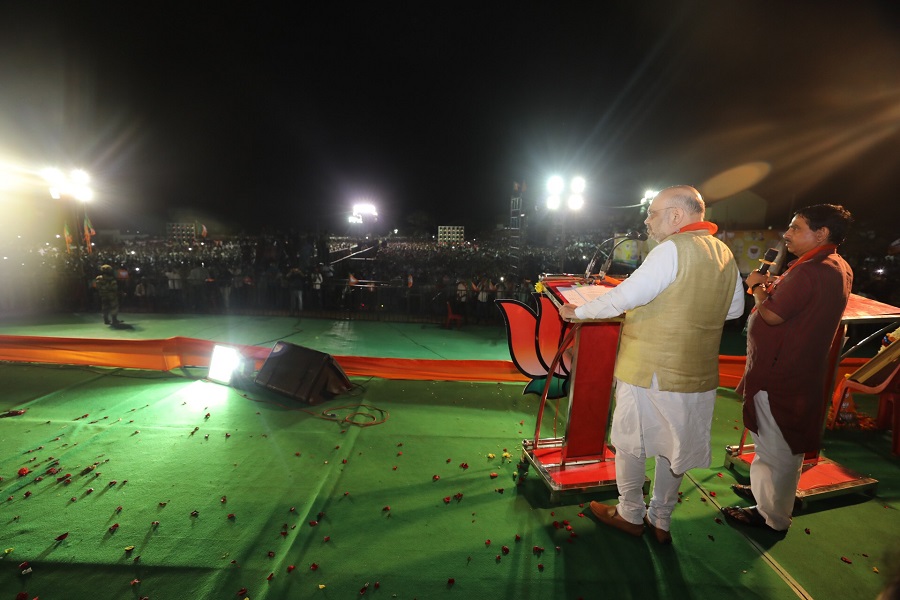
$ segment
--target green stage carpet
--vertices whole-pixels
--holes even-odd
[[[170,373],[46,365],[1,364],[0,412],[25,409],[24,414],[0,418],[0,598],[191,598],[642,598],[875,598],[897,565],[900,534],[900,460],[889,453],[889,431],[827,431],[825,455],[880,481],[875,497],[852,494],[815,503],[798,516],[785,539],[720,523],[718,506],[738,503],[728,486],[742,478],[723,468],[724,446],[740,438],[740,403],[729,389],[720,390],[713,433],[714,466],[689,472],[673,521],[674,546],[660,548],[649,535],[639,540],[600,526],[586,513],[588,498],[575,496],[551,506],[547,489],[536,473],[517,474],[523,439],[533,434],[538,398],[522,395],[522,384],[353,380],[354,390],[318,406],[303,405],[242,379],[229,387],[203,380],[206,370],[192,369]],[[94,314],[0,325],[0,333],[10,335],[144,337],[185,336],[267,346],[279,338],[337,355],[508,359],[502,329],[472,327],[448,332],[433,326],[242,317],[146,318],[126,332],[102,328]],[[872,408],[871,399],[860,398],[863,410]],[[594,497],[614,502],[614,492]]]

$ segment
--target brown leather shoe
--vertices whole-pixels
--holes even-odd
[[[633,536],[640,537],[644,532],[644,524],[634,524],[627,521],[618,514],[616,507],[592,501],[590,504],[590,509],[593,515],[601,522],[606,525],[620,530]]]
[[[664,545],[672,544],[672,536],[670,531],[658,528],[650,522],[647,516],[644,517],[644,522],[646,526],[654,535],[658,543]]]

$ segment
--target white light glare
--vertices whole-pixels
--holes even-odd
[[[41,175],[49,184],[54,185],[61,185],[65,180],[65,178],[60,170],[55,168],[46,168],[41,171]]]
[[[659,192],[654,190],[649,190],[649,189],[645,191],[644,197],[641,200],[641,204],[649,204],[651,200],[657,196]]]
[[[564,181],[559,175],[555,175],[550,177],[547,184],[547,188],[552,196],[557,196],[563,192],[564,188]]]
[[[374,205],[370,203],[362,203],[358,204],[354,204],[353,209],[353,215],[368,215],[377,216],[377,211]]]
[[[578,210],[582,208],[584,203],[583,193],[586,187],[586,180],[580,176],[575,176],[570,183],[570,194],[567,199],[566,204],[570,210]],[[565,188],[565,184],[561,176],[554,175],[548,181],[547,186],[550,196],[547,200],[547,207],[551,210],[556,210],[561,206],[562,202],[560,197]]]
[[[209,380],[227,385],[230,384],[233,373],[240,365],[240,355],[236,349],[230,347],[215,345],[212,354],[208,376]]]
[[[49,185],[49,191],[52,198],[59,199],[64,196],[72,197],[83,202],[90,201],[93,197],[93,190],[87,185],[90,181],[90,176],[84,171],[80,169],[72,170],[68,179],[59,169],[53,168],[46,168],[42,170],[41,175]]]

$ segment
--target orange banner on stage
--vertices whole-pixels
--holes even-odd
[[[179,337],[150,340],[122,340],[21,336],[0,336],[0,361],[80,365],[167,371],[183,367],[208,367],[215,342],[193,338]],[[531,380],[519,372],[511,361],[497,360],[448,360],[387,358],[352,356],[333,356],[347,375],[391,379],[453,381],[527,382]],[[745,356],[720,356],[720,387],[735,388],[744,370]],[[246,360],[253,360],[257,370],[261,367],[270,352],[270,348],[236,344],[221,344],[236,348]],[[850,358],[841,362],[838,382],[866,362],[865,358]]]
[[[194,338],[180,337],[144,340],[122,340],[19,336],[0,336],[0,361],[80,365],[167,371],[184,367],[208,367],[216,342]],[[347,374],[352,376],[415,380],[449,380],[519,382],[529,381],[515,367],[511,361],[495,360],[441,360],[338,356],[332,356]],[[270,348],[237,344],[221,344],[237,349],[245,359],[254,361],[255,370],[261,368],[269,354]]]

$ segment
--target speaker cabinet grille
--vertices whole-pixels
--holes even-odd
[[[331,355],[285,342],[277,342],[255,378],[256,383],[269,389],[311,404],[317,404],[349,390],[351,385],[347,376]]]

